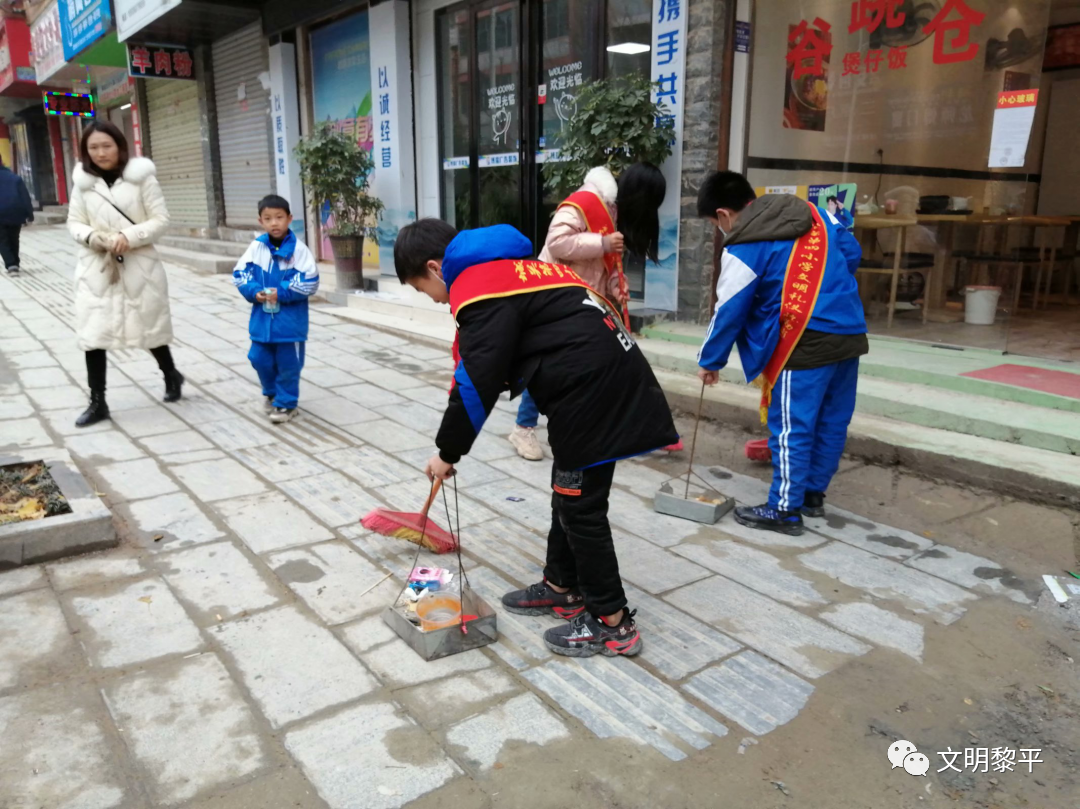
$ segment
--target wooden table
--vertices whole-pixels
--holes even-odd
[[[861,244],[864,258],[873,253],[876,243],[876,230],[898,228],[898,236],[891,268],[862,266],[858,269],[859,273],[891,275],[890,294],[887,319],[887,328],[891,329],[895,308],[899,277],[902,271],[902,259],[906,237],[906,229],[917,224],[916,218],[897,214],[879,214],[875,215],[856,215],[854,223],[854,230],[862,232]],[[926,322],[926,308],[924,304],[923,311],[923,321]]]

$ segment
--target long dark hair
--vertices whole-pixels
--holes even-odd
[[[92,134],[100,132],[112,138],[117,145],[119,152],[119,160],[115,170],[122,174],[129,160],[128,144],[124,133],[111,122],[103,120],[94,120],[84,127],[80,143],[80,151],[82,167],[89,174],[101,176],[101,171],[93,162],[89,154],[87,146],[89,138]]]
[[[658,248],[659,228],[658,209],[666,196],[666,182],[660,170],[653,164],[639,161],[623,171],[618,178],[618,193],[616,201],[619,231],[624,235],[626,248],[633,253],[647,257],[654,262],[658,262]]]

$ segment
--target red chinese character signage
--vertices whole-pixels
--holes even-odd
[[[81,94],[61,92],[43,92],[43,99],[46,115],[93,118],[95,114],[94,102],[92,94]]]
[[[127,44],[129,75],[136,78],[149,78],[195,80],[195,75],[193,58],[190,48],[179,46],[140,44],[132,44]]]
[[[812,28],[805,19],[792,29],[789,36],[789,48],[786,58],[793,71],[793,79],[797,81],[805,76],[819,76],[824,74],[823,62],[827,60],[833,48],[829,34],[831,25],[820,18],[815,18]]]
[[[985,17],[985,13],[973,10],[962,0],[946,0],[938,13],[922,31],[928,35],[934,35],[933,60],[935,64],[947,64],[972,60],[977,56],[978,44],[971,41],[971,29],[981,23]]]
[[[903,27],[907,13],[899,11],[903,0],[856,0],[851,7],[851,22],[848,29],[850,34],[864,29],[869,33],[874,33],[884,21],[886,28]]]

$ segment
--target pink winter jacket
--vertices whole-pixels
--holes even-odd
[[[573,206],[561,206],[553,215],[542,250],[538,257],[540,261],[559,263],[569,266],[594,289],[613,303],[618,301],[619,281],[617,273],[608,273],[604,263],[603,237],[599,234],[589,232],[584,219]],[[611,212],[612,218],[616,218],[615,201],[617,194],[617,183],[607,167],[596,167],[588,173],[581,190],[597,193]]]

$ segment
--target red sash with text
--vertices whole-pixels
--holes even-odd
[[[580,190],[573,193],[562,202],[559,207],[568,206],[575,208],[583,217],[590,232],[605,236],[616,232],[616,225],[606,205],[595,192]],[[628,286],[623,269],[621,252],[604,253],[604,263],[608,274],[617,273],[620,293],[625,301],[629,299]],[[630,324],[628,311],[624,305],[621,313],[625,325],[629,330]]]
[[[517,260],[500,260],[474,265],[457,278],[449,292],[451,312],[456,321],[458,312],[467,305],[484,300],[565,287],[580,287],[592,291],[588,284],[568,266],[525,259]],[[598,293],[593,292],[615,317],[619,316],[618,309]],[[458,338],[456,334],[452,351],[455,369],[460,361]]]
[[[789,257],[782,289],[781,324],[779,340],[775,351],[765,368],[760,379],[762,389],[761,410],[762,423],[766,423],[773,388],[804,332],[811,317],[821,287],[828,251],[828,230],[817,207],[810,204],[813,220],[813,227],[795,242]]]

